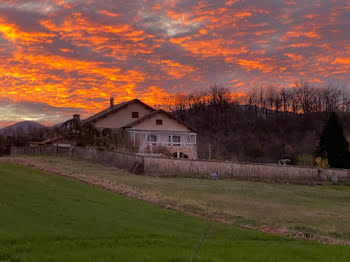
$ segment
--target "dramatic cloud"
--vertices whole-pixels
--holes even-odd
[[[0,0],[0,124],[28,119],[51,123],[65,120],[72,114],[78,112],[86,116],[104,108],[110,96],[115,96],[117,102],[138,97],[151,104],[156,103],[160,97],[177,92],[185,92],[217,83],[239,92],[254,86],[288,86],[298,80],[312,81],[319,84],[334,83],[346,86],[350,85],[350,2],[345,0],[321,0],[313,1],[273,0],[269,1],[249,0],[205,0],[199,1],[185,0],[28,0]]]

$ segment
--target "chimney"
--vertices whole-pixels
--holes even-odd
[[[110,99],[110,108],[113,109],[114,107],[114,99],[112,96]]]
[[[78,114],[74,114],[73,116],[74,117],[72,118],[78,122],[80,122],[80,115]]]

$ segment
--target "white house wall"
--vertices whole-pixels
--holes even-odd
[[[138,118],[132,118],[132,112],[138,112],[139,114],[139,119],[143,116],[152,112],[152,110],[139,103],[135,103],[128,105],[124,108],[120,109],[114,113],[111,114],[106,117],[99,120],[95,123],[95,127],[98,128],[108,128],[115,129],[120,128],[125,125],[137,119]]]
[[[156,130],[163,131],[181,131],[190,132],[190,131],[186,126],[171,118],[166,114],[164,113],[159,112],[158,114],[154,114],[149,118],[145,119],[140,123],[137,124],[133,126],[132,127],[133,130],[151,130],[158,131]],[[162,120],[162,125],[158,125],[156,124],[156,120]]]

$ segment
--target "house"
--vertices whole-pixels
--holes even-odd
[[[160,152],[164,149],[174,157],[197,159],[196,140],[197,134],[195,130],[166,111],[160,110],[156,110],[138,99],[136,99],[118,104],[114,105],[114,99],[110,98],[110,107],[102,111],[81,121],[83,123],[92,123],[98,130],[109,129],[113,130],[124,129],[128,143],[134,147],[139,154],[143,154],[148,153],[152,154]],[[75,119],[81,119],[76,114]]]

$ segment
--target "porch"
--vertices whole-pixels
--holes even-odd
[[[173,154],[174,157],[182,157],[195,159],[197,158],[196,147],[196,133],[179,131],[166,131],[162,130],[160,131],[136,130],[132,130],[128,129],[130,130],[126,130],[127,139],[131,145],[138,149],[140,154],[145,153],[153,153],[161,148],[164,148],[168,151]]]

